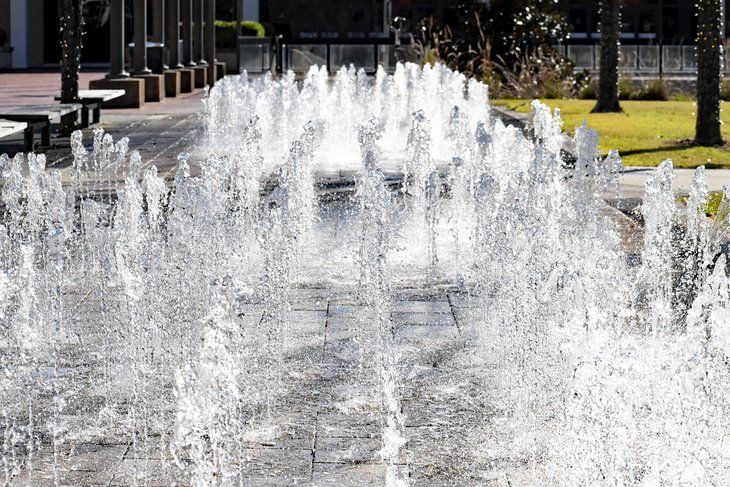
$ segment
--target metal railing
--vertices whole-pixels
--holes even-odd
[[[238,37],[238,55],[239,73],[245,70],[249,73],[262,73],[271,69],[271,63],[274,58],[273,53],[274,46],[272,37]]]
[[[696,74],[697,66],[696,45],[621,45],[619,56],[619,70],[643,74]],[[598,71],[600,66],[600,45],[568,45],[559,47],[565,55],[574,61],[576,69],[581,70]]]
[[[241,72],[245,69],[248,73],[260,73],[271,70],[280,73],[291,70],[298,74],[306,73],[312,65],[325,66],[330,73],[336,72],[340,67],[352,65],[363,69],[369,74],[375,73],[379,65],[389,72],[395,69],[396,63],[400,61],[411,61],[417,58],[410,44],[410,37],[403,36],[400,43],[396,43],[395,38],[391,37],[355,38],[315,38],[301,37],[295,38],[273,37],[238,37],[238,61]]]
[[[388,72],[394,70],[397,62],[416,59],[410,44],[410,37],[403,36],[397,44],[394,36],[388,37],[364,38],[350,38],[346,39],[338,38],[327,39],[315,38],[277,38],[275,44],[276,61],[275,70],[280,73],[289,70],[299,73],[306,73],[312,65],[326,66],[328,72],[333,73],[343,66],[353,65],[357,68],[363,68],[367,74],[374,74],[380,65]]]

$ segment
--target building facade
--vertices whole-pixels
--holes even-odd
[[[619,66],[621,70],[649,74],[694,74],[696,67],[695,42],[697,30],[695,1],[691,0],[624,0],[621,22],[621,41]],[[599,0],[559,0],[558,5],[569,23],[571,29],[571,33],[566,45],[561,47],[570,58],[574,60],[578,69],[598,70],[599,62],[600,25]],[[725,0],[725,12],[730,2]],[[728,27],[726,19],[724,23],[726,34]],[[725,15],[722,11],[717,15]]]
[[[407,19],[404,26],[406,31],[415,29],[421,19],[431,16],[440,21],[448,21],[456,8],[457,0],[318,0],[218,0],[215,13],[218,19],[233,20],[236,2],[241,2],[245,19],[262,21],[270,34],[294,37],[353,38],[386,33],[390,19],[397,16]],[[696,20],[694,0],[624,0],[621,40],[627,54],[635,46],[637,60],[642,53],[650,66],[654,66],[651,57],[658,48],[657,61],[662,68],[665,50],[670,63],[686,63],[683,48],[689,57],[696,33]],[[0,49],[0,68],[22,68],[57,65],[60,57],[58,37],[58,0],[0,0],[0,27],[7,35],[8,41]],[[582,67],[593,68],[596,61],[595,47],[600,41],[598,0],[558,0],[557,5],[571,26],[572,34],[564,49]],[[82,60],[86,64],[109,63],[109,0],[85,0],[84,5],[86,31]],[[126,39],[131,39],[132,25],[132,0],[126,0]],[[671,58],[678,51],[681,59]]]
[[[622,41],[629,41],[641,44],[669,44],[674,45],[693,44],[696,34],[696,15],[694,1],[680,0],[625,0],[622,10]],[[560,0],[560,7],[572,28],[571,43],[597,43],[600,39],[599,27],[600,19],[598,0]]]

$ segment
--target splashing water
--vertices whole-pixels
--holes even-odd
[[[313,443],[301,447],[303,417],[331,420],[335,408],[354,422],[377,425],[368,435],[378,441],[369,459],[385,485],[407,485],[422,467],[465,484],[585,486],[726,485],[730,482],[730,368],[730,281],[725,253],[730,222],[730,189],[713,221],[703,216],[708,199],[704,170],[698,168],[685,209],[677,205],[670,160],[661,164],[647,182],[642,209],[644,239],[639,261],[629,258],[615,219],[609,218],[603,198],[619,195],[620,156],[614,151],[600,158],[597,133],[584,125],[571,138],[562,133],[560,116],[535,101],[526,134],[489,116],[486,87],[444,67],[407,64],[371,77],[345,67],[331,80],[324,69],[312,68],[302,81],[293,75],[226,78],[208,93],[204,106],[203,161],[181,153],[174,181],[166,181],[129,146],[97,128],[89,151],[78,132],[71,137],[73,161],[67,186],[41,155],[0,156],[3,215],[0,230],[0,479],[9,484],[25,475],[62,484],[80,444],[121,445],[131,484],[261,485],[286,474],[274,461],[262,466],[251,460],[252,452],[307,449],[310,470],[290,482],[316,485],[317,456],[333,438],[314,435]],[[333,380],[347,377],[342,402]],[[341,465],[359,464],[346,455]]]

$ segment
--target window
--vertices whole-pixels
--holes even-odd
[[[663,12],[662,19],[662,31],[663,37],[668,38],[675,38],[678,34],[678,9],[675,7],[665,7]]]
[[[588,11],[584,9],[571,9],[569,12],[568,20],[573,32],[580,33],[587,33],[588,31],[587,26],[588,28],[587,15]]]

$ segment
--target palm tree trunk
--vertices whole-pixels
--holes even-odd
[[[697,38],[698,68],[697,89],[697,111],[695,145],[710,146],[720,145],[724,143],[721,132],[720,109],[721,72],[722,68],[723,47],[722,29],[722,0],[697,0],[698,13]]]
[[[601,27],[599,88],[597,103],[591,112],[621,112],[618,96],[618,68],[620,24],[620,14],[621,0],[601,0],[600,5]]]
[[[82,45],[82,38],[84,26],[82,0],[59,0],[58,6],[59,10],[61,45],[61,103],[74,103],[78,101],[78,82],[80,67],[80,61]],[[76,118],[73,114],[71,117],[64,117],[61,122],[61,133],[67,135],[76,128]]]

